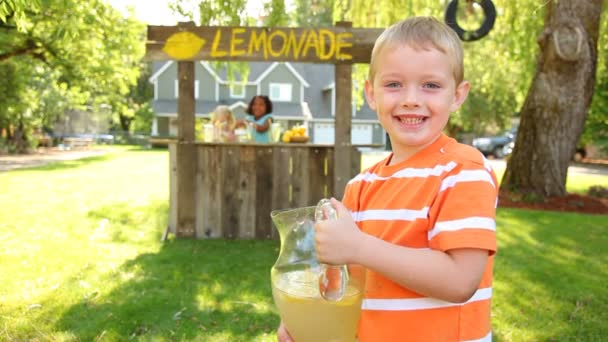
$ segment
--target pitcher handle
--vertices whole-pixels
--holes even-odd
[[[335,265],[321,264],[321,270],[319,278],[319,292],[324,299],[330,301],[339,301],[344,297],[348,280],[348,270],[346,265]],[[315,210],[315,221],[329,220],[333,220],[337,219],[337,212],[333,207],[329,199],[323,199],[319,201]]]

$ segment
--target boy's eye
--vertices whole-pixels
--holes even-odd
[[[423,87],[426,88],[434,89],[438,89],[442,87],[439,84],[431,82],[427,82],[429,83],[425,83]]]
[[[385,85],[385,87],[392,88],[396,88],[400,87],[400,84],[397,82],[387,82]]]

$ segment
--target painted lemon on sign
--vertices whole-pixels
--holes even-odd
[[[175,59],[180,60],[188,59],[194,57],[198,53],[205,43],[205,40],[201,38],[195,34],[191,32],[180,32],[172,35],[168,38],[163,48],[163,50],[166,54]]]

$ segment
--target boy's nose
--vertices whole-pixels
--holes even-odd
[[[419,105],[417,91],[414,89],[407,89],[407,87],[404,91],[402,99],[401,104],[402,107],[409,108],[418,107]]]

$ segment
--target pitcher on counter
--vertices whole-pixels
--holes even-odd
[[[391,139],[392,153],[348,182],[342,202],[332,198],[331,204],[337,210],[337,219],[315,222],[314,229],[316,256],[319,262],[332,265],[359,264],[366,268],[365,286],[357,335],[358,342],[415,341],[491,341],[491,310],[493,262],[497,247],[495,219],[498,183],[493,170],[480,152],[447,136],[443,132],[451,112],[458,110],[468,95],[470,85],[463,77],[463,50],[457,34],[444,23],[432,17],[412,17],[391,26],[379,36],[372,51],[368,79],[365,84],[366,99]],[[281,323],[277,335],[280,342],[291,341],[287,321]]]

